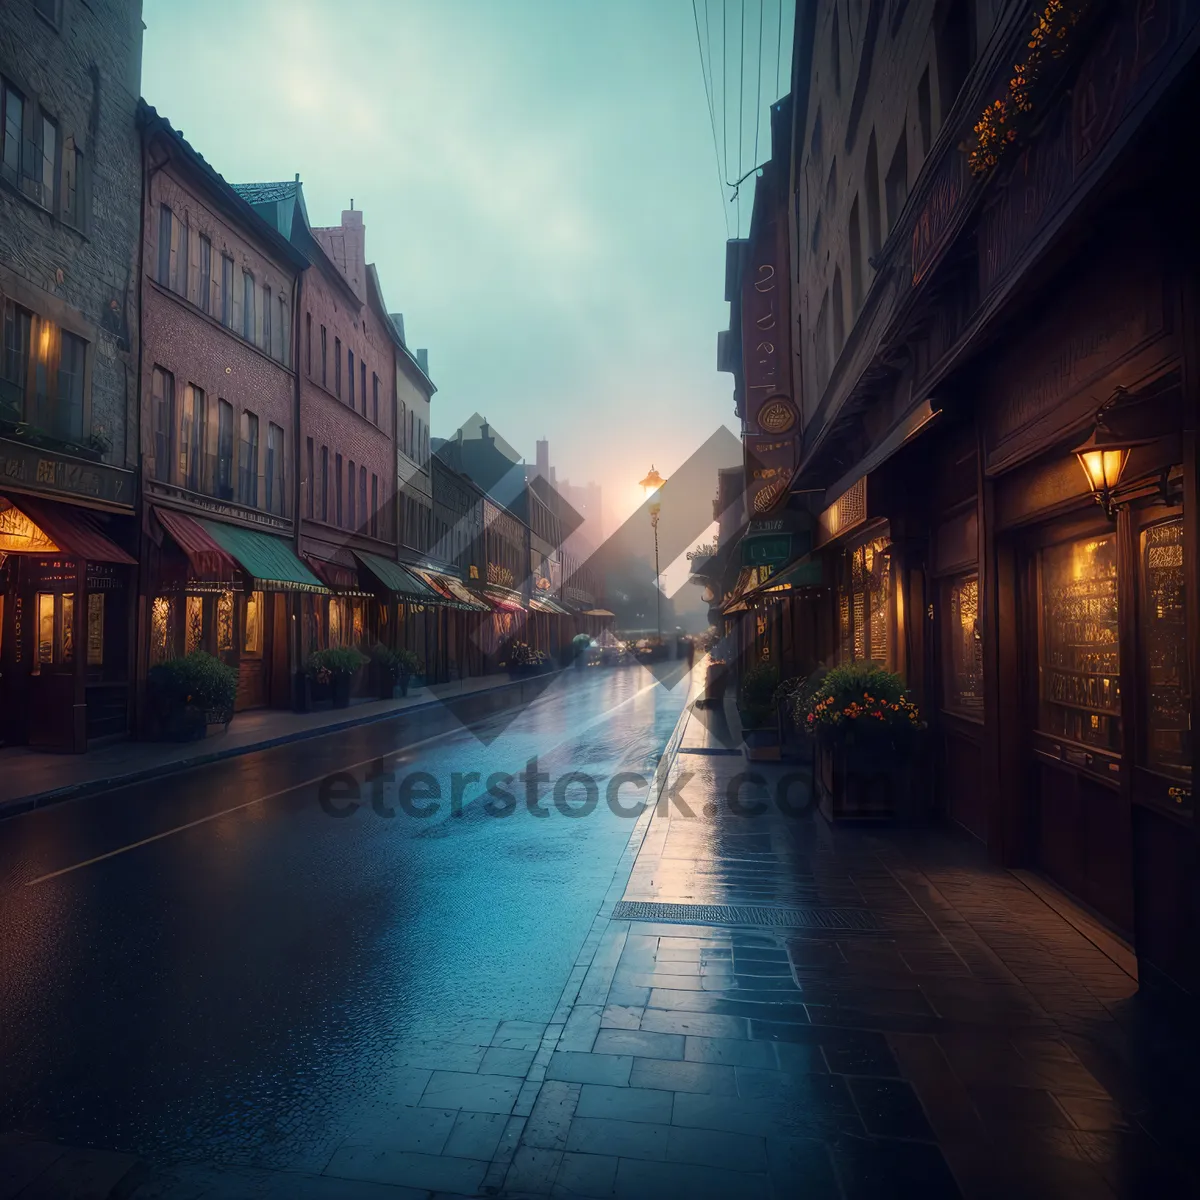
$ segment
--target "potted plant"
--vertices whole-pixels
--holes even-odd
[[[587,665],[588,653],[592,643],[590,635],[583,633],[576,634],[570,644],[574,666],[578,669],[582,669]]]
[[[510,646],[507,661],[508,672],[511,678],[518,678],[541,673],[549,668],[549,659],[544,651],[534,649],[524,642],[514,641]]]
[[[780,683],[773,696],[773,704],[779,721],[781,757],[796,760],[811,761],[813,750],[813,740],[808,737],[797,716],[811,694],[820,684],[827,673],[827,668],[819,667],[807,676],[800,675],[787,678]]]
[[[183,741],[203,739],[212,725],[227,728],[232,719],[238,681],[237,669],[202,651],[195,651],[185,656],[171,659],[150,668],[147,682],[154,735],[164,740]]]
[[[760,662],[749,667],[743,675],[739,696],[738,707],[744,751],[749,760],[779,759],[780,755],[780,739],[778,722],[773,700],[779,681],[779,668],[771,663]]]
[[[816,758],[814,774],[818,801],[823,815],[830,820],[879,820],[908,813],[911,790],[911,766],[923,726],[918,710],[907,695],[902,677],[873,664],[860,663],[831,669],[811,691],[797,697],[793,704],[797,721],[815,741]]]
[[[314,698],[329,699],[333,708],[346,708],[349,703],[351,679],[369,659],[353,647],[336,647],[313,652],[306,661],[305,672],[313,689]]]
[[[380,699],[393,699],[395,686],[399,684],[401,696],[407,696],[411,679],[420,667],[418,656],[412,651],[404,648],[394,650],[378,643],[372,649],[371,658],[376,670]]]

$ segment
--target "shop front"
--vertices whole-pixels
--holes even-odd
[[[208,518],[201,518],[157,505],[148,510],[147,667],[199,650],[211,653],[239,670],[235,711],[263,707],[286,708],[292,704],[293,676],[302,662],[302,645],[295,645],[302,627],[306,636],[312,631],[312,603],[322,601],[329,591],[280,537]]]
[[[438,682],[455,680],[486,672],[486,622],[491,609],[455,575],[423,566],[406,565],[406,569],[418,578],[434,594],[433,619],[427,626],[429,662],[435,672],[431,677]],[[471,669],[477,663],[478,670]]]
[[[129,604],[136,560],[112,539],[116,531],[98,514],[47,499],[16,495],[0,497],[0,575],[3,581],[0,623],[0,717],[4,745],[23,744],[54,751],[83,752],[90,740],[127,733],[129,717]]]

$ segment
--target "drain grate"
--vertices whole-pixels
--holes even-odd
[[[809,929],[875,931],[880,927],[873,914],[864,909],[820,907],[804,908],[776,908],[760,906],[687,904],[629,901],[622,900],[616,904],[612,915],[614,919],[636,920],[686,924],[756,926]]]

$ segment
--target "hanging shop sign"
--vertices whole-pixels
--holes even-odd
[[[771,161],[756,182],[752,231],[742,283],[741,311],[746,408],[745,466],[747,507],[751,514],[765,514],[783,502],[798,464],[799,415],[793,397],[789,308],[787,223],[784,202],[786,190],[778,185],[778,166]]]
[[[742,563],[748,566],[775,566],[788,561],[792,552],[792,535],[787,533],[756,536],[742,539]]]

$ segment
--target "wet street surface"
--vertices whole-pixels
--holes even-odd
[[[548,1021],[634,825],[602,802],[607,781],[622,770],[650,777],[684,702],[684,687],[666,688],[641,668],[558,677],[546,688],[512,689],[311,740],[22,816],[0,825],[0,1131],[20,1129],[47,1140],[133,1152],[157,1160],[185,1157],[318,1172],[362,1115],[393,1102],[432,1044],[469,1038],[478,1018]],[[526,784],[514,782],[515,813],[489,816],[478,798],[492,773],[519,775],[534,756],[549,780],[538,785],[545,816],[526,811]],[[554,783],[569,771],[586,772],[598,781],[602,801],[586,819],[566,817],[554,808]],[[319,781],[349,768],[362,787],[361,809],[333,817],[319,803]],[[418,771],[433,777],[411,785],[414,798],[440,788],[440,810],[431,816],[410,817],[397,806],[399,783]],[[385,755],[398,778],[379,792],[384,817],[371,807],[370,763]],[[345,811],[348,782],[333,787],[330,810]],[[452,811],[454,771],[468,778]],[[571,802],[587,798],[577,784]]]
[[[808,808],[804,766],[746,763],[712,714],[684,714],[683,693],[636,669],[564,679],[517,712],[481,696],[475,734],[446,713],[417,714],[173,779],[156,797],[130,790],[2,825],[5,980],[0,985],[0,1196],[50,1197],[85,1169],[103,1183],[87,1194],[133,1200],[425,1200],[467,1196],[863,1200],[1113,1200],[1200,1195],[1192,1115],[1198,1109],[1196,1039],[1138,989],[1133,962],[1091,926],[1049,905],[1035,883],[989,864],[974,842],[944,829],[831,827]],[[523,783],[512,816],[490,817],[472,790],[453,816],[453,771],[518,774],[536,753],[547,817],[525,811]],[[369,760],[404,746],[397,780],[379,791],[380,808],[398,808],[404,774],[427,769],[442,788],[438,816],[380,816],[371,805]],[[669,800],[635,818],[614,816],[602,798],[616,772],[650,778]],[[322,810],[310,779],[356,762],[360,809],[339,818]],[[568,771],[594,776],[601,800],[586,819],[557,812],[552,791]],[[334,808],[352,803],[351,781],[339,780]]]

